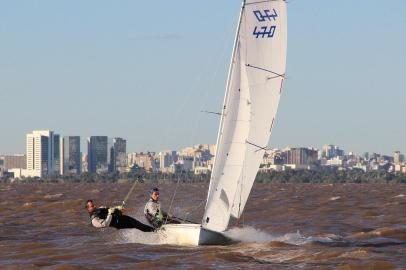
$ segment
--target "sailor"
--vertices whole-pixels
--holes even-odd
[[[154,228],[144,224],[133,218],[129,216],[122,214],[123,206],[109,207],[103,207],[96,208],[92,200],[87,200],[86,204],[86,208],[90,216],[91,223],[94,227],[98,228],[113,227],[117,229],[135,228],[145,232],[150,232],[154,231]]]
[[[156,187],[150,190],[150,198],[148,202],[146,204],[144,208],[144,212],[145,216],[148,221],[154,228],[158,228],[160,227],[165,223],[179,224],[180,222],[170,215],[164,211],[163,212],[160,208],[159,197],[159,189]]]

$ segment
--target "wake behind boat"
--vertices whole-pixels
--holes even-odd
[[[282,0],[270,0],[266,1],[244,0],[241,9],[230,66],[217,140],[217,147],[204,215],[201,224],[173,224],[163,225],[158,233],[167,239],[169,243],[181,245],[222,245],[232,241],[222,233],[228,228],[230,217],[240,218],[246,203],[268,143],[272,131],[285,77],[287,38],[287,23],[286,2]]]

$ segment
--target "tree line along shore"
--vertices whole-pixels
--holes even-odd
[[[259,172],[254,180],[258,183],[406,183],[406,174],[402,174],[384,171],[372,171],[366,172],[357,169],[347,170],[342,170],[323,169],[319,170],[292,170],[264,172]],[[190,172],[182,172],[173,174],[144,172],[143,174],[133,173],[115,173],[93,174],[85,173],[78,175],[72,175],[42,178],[23,178],[18,180],[2,179],[0,181],[4,183],[10,182],[27,183],[70,183],[113,182],[134,182],[132,181],[162,183],[170,181],[175,182],[179,181],[183,183],[208,182],[210,179],[210,174],[194,174]]]

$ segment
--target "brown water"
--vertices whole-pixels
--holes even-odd
[[[7,269],[172,269],[349,269],[406,269],[406,185],[364,184],[348,184],[332,185],[310,184],[297,185],[285,184],[256,184],[238,227],[232,227],[228,234],[242,242],[229,246],[186,247],[163,245],[157,242],[153,235],[134,230],[96,229],[91,227],[84,206],[85,199],[92,198],[97,204],[112,205],[119,204],[130,188],[130,184],[0,184],[0,268]],[[178,216],[191,211],[187,218],[198,221],[202,215],[208,184],[180,184],[174,203],[174,211]],[[128,203],[129,207],[127,214],[138,217],[142,215],[142,210],[151,184],[138,184]],[[163,209],[168,207],[176,184],[160,184]]]

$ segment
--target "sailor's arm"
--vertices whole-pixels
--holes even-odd
[[[106,218],[107,219],[102,219],[98,217],[97,216],[92,219],[92,225],[97,228],[104,228],[109,226],[111,222],[112,218],[112,214],[109,212]]]

